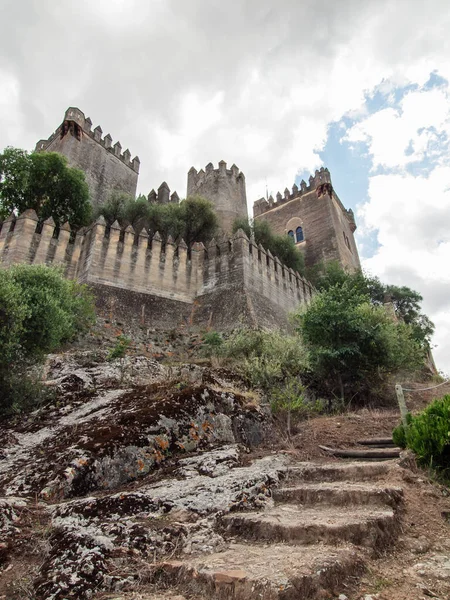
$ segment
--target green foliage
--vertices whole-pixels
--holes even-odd
[[[211,202],[199,196],[189,197],[180,203],[180,206],[184,228],[182,235],[189,248],[195,242],[200,242],[207,243],[212,240],[218,229],[218,219]]]
[[[266,391],[270,391],[291,378],[298,378],[302,372],[306,370],[308,363],[307,353],[299,337],[283,334],[279,332],[270,332],[259,330],[242,329],[234,331],[225,342],[223,348],[223,355],[236,361],[236,367],[249,381],[253,386],[261,388]]]
[[[342,399],[355,397],[362,402],[374,394],[388,376],[401,370],[413,371],[419,368],[423,362],[424,355],[423,350],[415,340],[410,326],[404,323],[395,323],[383,307],[371,304],[368,296],[358,292],[351,284],[335,285],[316,295],[303,314],[298,314],[299,331],[309,351],[311,366],[315,378],[329,393]]]
[[[394,430],[394,441],[402,447],[409,447],[416,455],[420,465],[437,469],[447,480],[450,476],[450,394],[436,400],[416,416],[412,416],[407,427],[400,426]]]
[[[34,410],[47,403],[55,400],[55,390],[44,385],[35,374],[29,374],[25,376],[20,365],[11,367],[8,372],[0,376],[0,415],[5,416],[9,416]]]
[[[222,348],[224,342],[223,338],[221,334],[215,331],[211,331],[204,334],[202,342],[202,350],[204,355],[208,357],[215,356],[219,355]]]
[[[170,235],[174,241],[179,242],[183,238],[189,248],[194,242],[208,243],[214,236],[218,229],[218,219],[211,202],[201,197],[189,197],[178,204],[174,203],[164,204],[150,204],[144,196],[140,196],[136,199],[122,192],[115,191],[110,194],[107,202],[98,208],[96,216],[102,215],[110,227],[116,220],[123,229],[130,225],[138,232],[146,228],[152,237],[157,231],[165,243]]]
[[[344,287],[356,294],[365,295],[370,303],[377,306],[390,302],[398,319],[411,326],[412,335],[424,348],[428,348],[431,336],[434,330],[434,326],[427,316],[422,313],[420,305],[422,297],[419,293],[404,286],[385,285],[376,277],[369,276],[360,271],[348,272],[341,267],[337,261],[331,261],[326,263],[322,263],[309,270],[307,275],[312,284],[320,291],[325,291],[335,286]]]
[[[274,234],[270,226],[266,221],[260,220],[255,220],[250,224],[247,219],[240,217],[234,221],[232,230],[234,234],[238,229],[242,229],[250,239],[253,234],[256,244],[261,244],[265,249],[270,251],[273,255],[278,257],[283,264],[302,274],[305,272],[304,259],[302,252],[298,250],[293,239],[287,235],[278,235]]]
[[[70,280],[65,279],[59,269],[40,265],[14,265],[7,272],[12,282],[19,288],[21,302],[26,308],[26,316],[22,323],[23,330],[20,340],[21,347],[26,356],[39,356],[40,354],[53,351],[63,343],[72,340],[79,333],[87,330],[95,317],[93,307],[93,297],[86,287]]]
[[[110,226],[116,222],[123,223],[125,219],[126,205],[130,203],[134,203],[134,197],[124,192],[117,190],[113,190],[108,196],[106,202],[96,208],[94,216],[97,218],[103,216],[107,225]]]
[[[398,425],[393,431],[393,436],[392,434],[394,444],[398,447],[402,448],[406,448],[406,432],[405,428],[403,424]]]
[[[282,411],[289,411],[298,414],[306,414],[310,412],[308,404],[305,402],[304,395],[305,388],[298,379],[291,378],[282,386],[273,390],[272,395],[271,407],[273,414]]]
[[[107,360],[110,361],[117,359],[123,359],[126,355],[128,349],[131,343],[131,339],[123,335],[119,335],[116,340],[114,347],[108,352]]]
[[[29,154],[25,151],[8,147],[0,156],[0,218],[5,218],[13,212],[20,214],[27,209],[34,209],[41,222],[52,217],[58,227],[67,221],[74,230],[88,224],[91,219],[91,206],[89,200],[89,192],[83,171],[68,166],[66,158],[58,153],[46,152]]]
[[[93,299],[86,287],[64,278],[58,269],[42,266],[16,265],[6,270],[0,270],[0,390],[0,411],[7,412],[15,405],[17,409],[20,398],[17,394],[17,382],[23,375],[29,365],[42,357],[44,353],[52,351],[86,330],[94,319]],[[24,393],[23,406],[27,403]]]

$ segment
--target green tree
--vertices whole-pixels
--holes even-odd
[[[184,224],[182,235],[189,248],[195,242],[202,242],[206,244],[212,240],[218,230],[218,219],[212,203],[208,200],[199,196],[193,196],[187,198],[180,203],[181,219]]]
[[[6,218],[15,210],[22,212],[28,208],[26,205],[26,197],[31,168],[31,159],[27,152],[18,148],[7,147],[0,155],[0,221]]]
[[[378,278],[366,274],[361,271],[349,272],[345,271],[337,261],[331,261],[319,264],[316,268],[309,270],[307,275],[310,280],[319,291],[325,291],[335,286],[351,290],[356,294],[366,295],[371,303],[379,306],[391,302],[398,319],[411,326],[414,337],[424,347],[429,348],[429,343],[434,330],[434,326],[427,316],[422,313],[420,304],[423,297],[417,292],[405,286],[401,287],[383,284]]]
[[[395,322],[383,307],[372,304],[368,295],[355,291],[350,282],[342,285],[337,284],[317,294],[304,312],[297,315],[300,333],[309,350],[312,370],[315,379],[333,395],[343,400],[354,397],[362,401],[373,395],[388,376],[401,370],[414,371],[423,364],[424,351],[414,338],[410,325]]]
[[[34,209],[41,222],[52,217],[58,227],[67,221],[74,230],[89,223],[92,216],[91,205],[89,201],[89,192],[83,171],[68,166],[66,158],[58,153],[46,152],[29,154],[25,151],[13,148],[6,148],[0,156],[0,215],[4,218],[13,212],[20,214],[27,209]]]
[[[114,190],[109,193],[106,201],[101,205],[97,206],[95,210],[95,219],[102,215],[107,225],[110,226],[117,221],[117,222],[122,223],[125,217],[125,207],[127,203],[134,201],[134,198],[130,195],[124,192],[118,190]]]

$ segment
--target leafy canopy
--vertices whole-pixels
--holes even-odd
[[[424,348],[429,346],[431,336],[434,330],[434,326],[427,316],[421,312],[421,306],[422,296],[417,292],[405,286],[400,287],[393,285],[383,284],[377,277],[373,277],[360,271],[350,273],[346,271],[335,261],[319,264],[315,269],[309,270],[308,277],[315,287],[320,291],[325,291],[335,286],[346,289],[360,295],[365,295],[370,303],[375,306],[380,306],[386,303],[391,303],[397,318],[407,324],[411,326],[413,336]]]
[[[183,238],[189,247],[195,242],[208,243],[218,231],[218,219],[211,202],[199,196],[189,197],[179,203],[157,204],[150,204],[144,196],[140,196],[136,199],[122,192],[112,192],[107,202],[97,209],[97,215],[102,215],[109,226],[116,221],[124,228],[131,225],[138,234],[144,227],[152,236],[158,231],[165,243],[170,235],[174,241],[179,242]]]
[[[364,400],[372,395],[386,379],[390,375],[401,370],[414,371],[423,364],[424,350],[415,339],[411,326],[403,322],[396,322],[383,306],[371,304],[369,295],[361,292],[350,281],[342,284],[336,284],[317,294],[303,313],[298,313],[296,317],[301,335],[309,351],[311,366],[314,376],[327,391],[343,400],[348,396]]]
[[[74,230],[89,223],[91,219],[91,207],[89,199],[89,192],[83,171],[68,166],[66,158],[58,153],[51,152],[33,153],[29,154],[25,151],[17,148],[7,147],[0,155],[0,219],[4,219],[13,212],[19,214],[28,209],[35,209],[40,222],[52,217],[58,227],[67,221]]]
[[[278,257],[283,264],[302,274],[305,272],[304,259],[302,252],[298,250],[293,239],[287,235],[278,235],[273,232],[270,226],[266,221],[258,220],[254,220],[250,223],[246,218],[240,217],[234,221],[232,230],[234,234],[238,229],[242,229],[250,239],[253,234],[256,244],[261,244],[265,249],[270,251],[273,255]]]

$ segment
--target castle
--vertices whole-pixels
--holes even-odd
[[[248,217],[245,178],[235,164],[229,170],[222,160],[216,170],[211,163],[198,172],[193,166],[188,173],[187,194],[204,196],[214,203],[223,235],[206,246],[197,242],[189,251],[183,240],[176,245],[171,238],[164,245],[158,232],[150,239],[145,229],[137,235],[130,226],[123,230],[117,222],[109,229],[102,218],[86,228],[73,233],[67,223],[57,230],[51,218],[38,227],[37,215],[31,209],[5,220],[0,231],[0,261],[4,267],[16,263],[61,265],[66,276],[89,285],[95,292],[99,311],[114,319],[127,319],[148,326],[165,328],[185,324],[226,330],[239,324],[270,327],[286,327],[288,313],[309,302],[314,292],[312,285],[240,230],[233,236],[229,235],[235,217]],[[272,198],[257,200],[254,204],[254,218],[268,221],[276,233],[290,235],[305,256],[306,266],[312,266],[323,260],[335,260],[348,269],[360,269],[358,254],[353,235],[356,227],[352,211],[345,209],[332,187],[329,171],[323,168],[306,182]],[[112,190],[121,190],[135,196],[140,163],[138,156],[132,158],[128,149],[123,152],[120,142],[113,143],[109,134],[103,137],[101,127],[92,128],[92,122],[80,109],[71,107],[66,111],[63,122],[50,137],[37,143],[35,151],[56,151],[66,156],[70,165],[85,171],[93,204],[102,204]],[[164,181],[157,190],[148,194],[148,201],[163,203],[180,201]]]

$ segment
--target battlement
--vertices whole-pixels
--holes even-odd
[[[157,232],[151,239],[145,230],[137,232],[129,225],[125,230],[116,222],[108,229],[102,216],[89,227],[73,233],[67,223],[57,229],[52,218],[39,225],[35,211],[27,210],[17,218],[13,215],[4,221],[0,230],[0,266],[5,267],[16,263],[58,265],[64,270],[66,277],[80,281],[100,290],[100,302],[115,294],[128,299],[128,306],[138,296],[149,310],[150,319],[155,301],[175,302],[186,313],[202,304],[205,311],[197,316],[197,322],[203,326],[214,323],[224,328],[234,327],[239,318],[246,318],[252,324],[262,325],[286,323],[287,314],[297,308],[302,303],[309,302],[314,291],[311,285],[297,273],[283,265],[279,259],[247,238],[241,229],[233,236],[220,242],[213,241],[205,247],[202,243],[194,243],[189,251],[183,239],[176,243],[170,238],[164,244]],[[257,306],[262,316],[248,315],[249,305]],[[217,302],[223,303],[223,309],[217,310]],[[165,318],[170,319],[170,309]]]
[[[167,183],[163,182],[159,187],[157,193],[153,188],[147,197],[149,203],[154,204],[163,204],[174,203],[179,204],[180,200],[179,196],[175,190],[171,195],[170,193],[170,189]]]
[[[127,149],[122,152],[122,144],[118,141],[113,144],[113,139],[109,133],[103,137],[103,130],[99,125],[92,129],[92,122],[90,118],[86,118],[83,112],[79,109],[75,107],[69,107],[65,113],[63,122],[49,138],[40,140],[36,145],[35,151],[52,151],[51,145],[55,140],[64,138],[68,133],[81,142],[83,136],[87,136],[96,142],[106,150],[117,158],[124,164],[136,173],[139,173],[140,161],[138,155],[131,159],[131,152]]]
[[[212,162],[208,163],[205,168],[198,171],[192,166],[188,173],[188,188],[200,186],[206,182],[217,177],[223,178],[227,177],[231,180],[237,181],[237,180],[245,182],[245,176],[234,163],[230,169],[227,169],[227,163],[223,160],[218,163],[218,167],[216,170]]]
[[[268,199],[262,198],[254,202],[253,210],[255,217],[280,206],[292,200],[315,191],[318,198],[325,194],[338,198],[337,197],[331,185],[331,175],[327,168],[321,167],[321,169],[315,171],[315,174],[309,177],[309,185],[303,179],[300,184],[300,189],[295,183],[292,188],[292,192],[286,187],[283,193],[277,192],[275,200],[271,194]]]
[[[226,162],[222,160],[219,162],[217,170],[211,162],[198,172],[193,166],[188,172],[187,191],[188,196],[200,195],[211,201],[214,205],[222,231],[227,234],[231,233],[234,220],[239,217],[248,218],[248,212],[247,208],[245,176],[234,163],[229,170]]]

